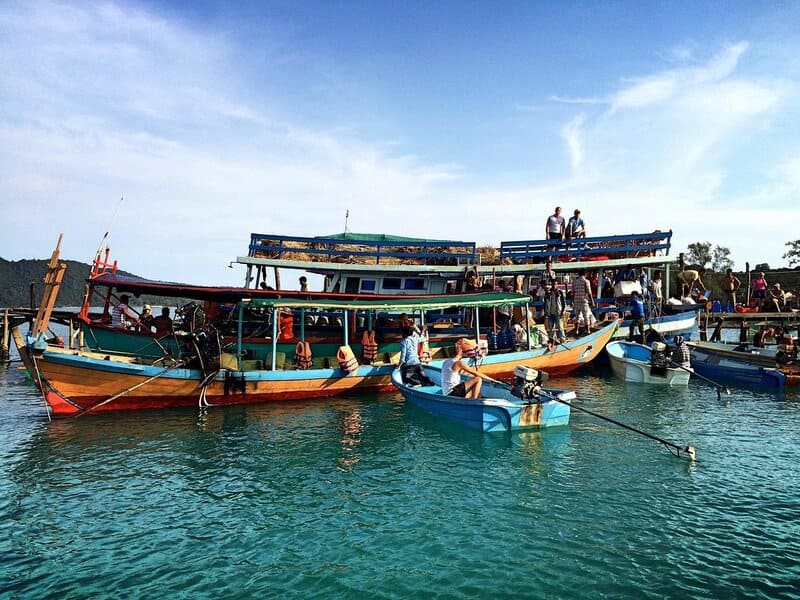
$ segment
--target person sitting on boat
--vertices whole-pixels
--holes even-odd
[[[564,292],[555,285],[549,283],[545,285],[544,304],[544,314],[546,315],[549,326],[549,335],[553,343],[560,343],[565,341],[566,337],[563,325],[563,317],[566,306],[566,301]]]
[[[642,344],[644,340],[644,318],[645,314],[643,302],[638,292],[634,290],[631,294],[630,305],[631,303],[631,321],[629,329],[628,341],[633,341],[634,335],[634,330],[638,329],[639,334],[637,340]]]
[[[418,351],[420,341],[420,337],[410,325],[406,324],[401,326],[402,338],[399,363],[402,379],[405,384],[413,386],[420,385],[435,385],[435,383],[425,374],[420,361]]]
[[[126,294],[121,294],[119,303],[113,308],[111,315],[111,323],[112,327],[126,329],[138,323],[138,319],[128,306],[129,300],[129,296]]]
[[[575,209],[574,214],[569,220],[566,227],[566,239],[569,240],[586,237],[586,229],[584,221],[580,216],[581,212],[579,209]]]
[[[482,383],[482,376],[480,372],[473,368],[467,365],[462,361],[465,342],[467,341],[462,338],[457,341],[454,347],[455,351],[454,356],[445,360],[442,366],[441,373],[441,379],[442,391],[444,395],[451,396],[469,398],[475,399],[479,397]],[[462,373],[473,376],[462,382]]]
[[[172,334],[172,330],[173,322],[169,315],[171,310],[167,307],[162,307],[161,314],[160,316],[154,318],[152,324],[155,328],[155,337],[160,338]]]
[[[780,283],[775,283],[772,288],[768,290],[767,296],[762,305],[762,312],[783,312],[785,305],[785,293],[781,288]]]
[[[674,348],[671,355],[671,363],[676,366],[687,368],[691,368],[690,355],[690,351],[683,336],[678,335],[674,337],[673,341],[674,345]]]
[[[775,333],[773,328],[764,325],[760,328],[758,332],[754,335],[753,346],[757,348],[764,348],[766,345],[766,339],[769,338],[774,337]]]
[[[139,318],[139,322],[137,326],[137,331],[141,333],[152,333],[152,329],[154,318],[151,306],[146,303],[143,307],[142,312]]]
[[[308,292],[308,286],[307,279],[304,275],[299,277],[300,291],[303,292]]]

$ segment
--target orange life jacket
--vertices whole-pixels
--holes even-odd
[[[346,345],[339,347],[337,354],[337,358],[340,368],[344,371],[346,375],[351,375],[356,373],[358,366],[358,362],[350,346]]]
[[[309,342],[298,342],[296,346],[294,361],[295,367],[297,369],[308,369],[312,367],[313,362],[313,358]]]
[[[279,329],[278,341],[287,341],[293,339],[294,336],[293,331],[293,324],[294,320],[291,312],[279,312],[278,330]]]
[[[378,352],[378,345],[375,339],[375,331],[365,330],[362,335],[362,356],[366,361],[371,362],[377,358]]]

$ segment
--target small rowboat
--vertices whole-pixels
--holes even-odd
[[[443,395],[441,385],[441,367],[424,366],[425,373],[435,385],[411,387],[402,382],[400,371],[396,369],[392,375],[392,382],[409,403],[431,414],[474,430],[485,432],[508,431],[546,427],[569,424],[570,402],[575,398],[575,392],[542,388],[535,394],[520,394],[527,397],[522,398],[513,394],[511,385],[489,380],[483,380],[480,399],[470,399]]]
[[[688,370],[678,367],[669,367],[662,348],[660,352],[655,352],[648,346],[632,342],[616,341],[609,343],[606,347],[613,372],[620,379],[627,382],[644,383],[673,386],[688,385],[690,374]]]

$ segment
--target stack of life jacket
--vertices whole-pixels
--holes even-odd
[[[377,357],[378,353],[378,345],[375,339],[375,330],[365,330],[362,335],[362,356],[364,361],[371,364]]]

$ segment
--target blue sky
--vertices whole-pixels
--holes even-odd
[[[346,209],[352,231],[463,239],[495,244],[502,240],[542,238],[546,216],[559,204],[567,214],[580,207],[592,236],[673,229],[676,253],[697,240],[729,247],[735,262],[784,264],[785,242],[798,238],[800,171],[800,3],[655,3],[299,2],[95,3],[7,2],[0,5],[0,169],[1,257],[13,259],[47,256],[62,230],[64,257],[89,261],[109,226],[112,253],[127,270],[151,277],[200,283],[240,283],[243,273],[225,268],[235,256],[245,254],[250,232],[316,236],[342,231]]]

